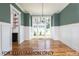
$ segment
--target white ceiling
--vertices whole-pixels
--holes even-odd
[[[30,13],[32,15],[42,15],[42,3],[19,3],[17,4],[26,14],[27,12]],[[51,15],[55,13],[57,13],[63,10],[68,4],[69,3],[44,3],[43,6],[43,15]]]

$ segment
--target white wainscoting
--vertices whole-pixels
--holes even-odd
[[[1,47],[2,43],[1,45],[2,41],[2,34],[1,36],[2,32],[2,27],[1,29],[2,25],[0,21],[0,56],[2,55],[1,51],[2,52],[1,48],[2,46]]]
[[[79,23],[73,23],[75,24],[71,24],[60,26],[55,26],[51,28],[51,32],[52,30],[51,35],[51,36],[53,39],[54,40],[59,40],[63,42],[63,43],[67,45],[71,48],[79,52]]]
[[[0,30],[1,28],[1,36],[0,34],[1,38],[0,41],[1,39],[0,43],[1,41],[1,45],[0,49],[1,47],[1,52],[3,52],[3,54],[1,55],[3,55],[12,49],[11,36],[11,25],[8,23],[1,22],[0,26],[1,24],[0,28],[1,26]]]
[[[26,36],[25,36],[27,41],[28,39],[29,41],[29,26],[26,26],[25,33],[26,31]]]
[[[25,34],[26,32],[25,36],[25,40],[30,40],[31,38],[31,27],[29,26],[25,26]]]
[[[59,38],[59,26],[53,26],[55,27],[51,27],[51,38],[55,40],[58,40]],[[26,33],[25,36],[25,40],[31,40],[32,38],[32,28],[28,26],[25,26],[25,28],[24,32]]]
[[[51,36],[53,40],[59,40],[59,26],[53,26],[55,27],[51,27]]]
[[[60,38],[59,39],[64,43],[73,49],[79,52],[79,23],[74,23],[76,24],[72,24],[60,26]]]
[[[24,32],[25,28],[25,27],[21,25],[20,28],[20,36],[19,40],[20,44],[25,40],[25,30]]]

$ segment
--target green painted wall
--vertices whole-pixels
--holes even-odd
[[[54,26],[60,26],[60,15],[58,14],[54,14]]]
[[[30,14],[29,19],[29,26],[32,26],[32,16]]]
[[[51,26],[53,26],[53,17],[54,19],[54,26],[58,26],[70,24],[77,23],[79,23],[79,3],[70,3],[67,7],[62,10],[59,14],[55,14],[52,16],[51,17]]]
[[[24,13],[24,26],[29,26],[29,13]]]
[[[0,21],[10,23],[11,19],[10,21],[10,4],[11,4],[17,9],[21,12],[21,25],[24,25],[24,12],[14,3],[0,3]]]
[[[1,22],[5,22],[10,23],[10,8],[9,3],[0,3],[0,20]]]
[[[51,26],[55,26],[53,24],[53,16],[51,16]]]
[[[24,13],[24,26],[30,26],[30,21],[31,23],[30,18],[30,14],[28,13]]]
[[[60,14],[58,14],[57,13],[51,16],[51,26],[60,26]],[[53,24],[53,23],[55,23]],[[54,21],[54,22],[53,21]]]
[[[60,12],[60,25],[65,25],[75,23],[79,23],[79,3],[70,3],[67,7]]]

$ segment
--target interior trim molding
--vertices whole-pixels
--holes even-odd
[[[24,13],[25,11],[18,3],[15,3]]]

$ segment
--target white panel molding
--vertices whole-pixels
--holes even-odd
[[[22,8],[24,7],[19,6],[21,5],[17,3],[14,3],[24,12],[26,11]]]
[[[31,27],[29,26],[25,26],[25,34],[26,32],[25,36],[25,40],[30,40],[31,38]]]
[[[55,26],[51,27],[51,36],[53,40],[59,40],[59,26]]]
[[[73,23],[75,24],[71,24],[60,26],[60,41],[61,41],[73,49],[79,52],[79,23]]]
[[[12,50],[11,35],[11,24],[9,23],[1,22],[0,26],[1,24],[1,27],[0,28],[2,33],[1,33],[0,37],[1,35],[1,40],[0,38],[1,42],[1,44],[0,42],[1,46],[0,49],[1,47],[1,51],[2,55],[3,55]]]
[[[21,24],[20,29],[20,34],[19,32],[20,40],[19,38],[20,45],[25,39],[25,33],[24,29],[25,31],[25,26],[22,26]]]
[[[73,23],[75,24],[71,24],[59,26],[53,26],[51,29],[52,33],[51,31],[51,36],[53,39],[54,40],[59,40],[71,48],[79,52],[79,23]]]
[[[2,54],[2,25],[0,21],[0,57]]]

